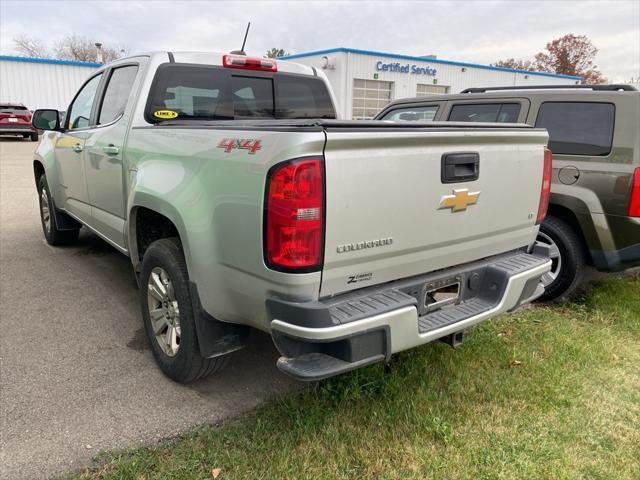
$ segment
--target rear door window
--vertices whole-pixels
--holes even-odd
[[[392,110],[384,115],[380,120],[403,121],[433,121],[438,111],[439,107],[438,105],[429,105],[431,106],[409,107],[396,109]]]
[[[615,112],[615,106],[610,103],[584,102],[545,102],[540,107],[536,121],[535,126],[548,129],[549,135],[549,147],[554,154],[560,154],[594,156],[604,156],[610,153],[613,139]]]
[[[125,108],[139,67],[133,64],[128,66],[120,67],[113,70],[109,79],[102,102],[101,108],[98,119],[98,124],[103,124],[110,123],[114,121],[124,114]]]
[[[448,120],[455,122],[486,122],[509,123],[516,123],[520,112],[520,103],[473,103],[471,104],[458,104],[453,106],[450,112]]]

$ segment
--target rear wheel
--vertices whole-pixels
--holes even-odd
[[[545,293],[539,298],[542,302],[570,296],[578,288],[586,260],[586,253],[580,237],[570,224],[557,217],[548,216],[541,225],[537,241],[549,247],[552,264],[551,270],[541,278],[545,288]]]
[[[78,239],[79,229],[59,230],[55,220],[55,208],[48,186],[45,174],[39,178],[38,187],[40,214],[43,231],[47,243],[54,246],[65,245],[73,243]]]
[[[175,381],[185,383],[202,378],[220,370],[227,364],[228,355],[209,359],[201,357],[199,349],[187,269],[181,245],[177,238],[167,238],[153,242],[144,253],[141,272],[140,300],[145,328],[156,362],[164,374]]]
[[[36,132],[29,134],[31,141],[38,141],[39,137],[38,133]],[[25,138],[27,138],[26,136]]]

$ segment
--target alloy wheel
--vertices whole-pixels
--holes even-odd
[[[149,276],[147,288],[148,292],[148,309],[151,326],[156,340],[164,353],[170,357],[174,357],[178,352],[180,345],[181,332],[179,307],[172,282],[167,272],[162,267],[154,267]]]
[[[562,266],[562,259],[559,247],[553,239],[548,235],[542,232],[538,233],[537,241],[549,247],[549,256],[552,261],[552,265],[551,270],[542,276],[542,284],[546,287],[553,283],[559,276]]]
[[[41,214],[44,226],[47,233],[51,232],[51,213],[49,207],[49,201],[47,192],[45,188],[42,188],[40,202]]]

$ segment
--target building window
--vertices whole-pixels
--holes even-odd
[[[437,85],[429,84],[417,84],[416,92],[416,96],[420,97],[421,96],[426,96],[436,94],[447,94],[450,87],[446,86]]]
[[[393,82],[373,80],[354,79],[352,110],[352,118],[356,120],[373,119],[378,112],[392,100],[392,88]]]

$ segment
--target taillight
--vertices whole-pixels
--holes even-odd
[[[628,216],[633,217],[640,217],[640,167],[635,169],[632,182],[631,192],[631,196],[628,211]]]
[[[540,195],[539,207],[536,222],[536,224],[540,224],[546,216],[549,204],[552,178],[552,153],[548,148],[544,148],[544,161],[542,183]]]
[[[270,171],[267,180],[265,207],[264,249],[265,261],[268,266],[278,270],[313,271],[321,267],[323,249],[324,223],[324,179],[323,160],[319,158],[302,158],[278,165]]]
[[[261,58],[247,57],[239,55],[223,55],[223,67],[232,68],[264,71],[277,72],[277,64],[275,60],[267,58]]]

